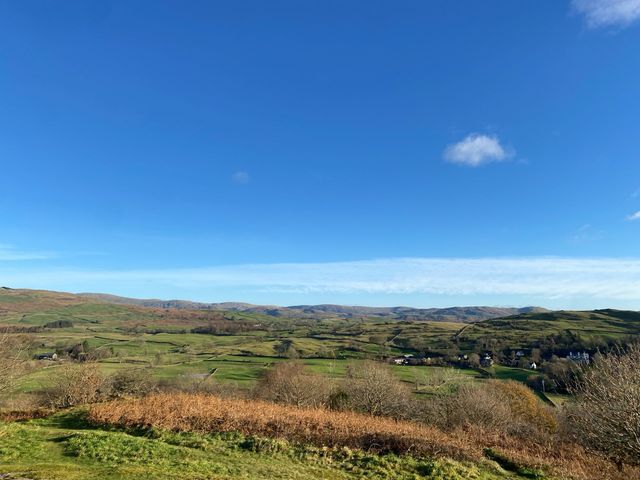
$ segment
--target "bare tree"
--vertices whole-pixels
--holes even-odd
[[[484,384],[479,385],[467,383],[461,383],[454,394],[440,394],[433,397],[427,404],[425,422],[430,423],[449,430],[469,425],[473,425],[496,431],[506,431],[511,421],[511,412],[509,406],[500,395],[497,395],[495,389]]]
[[[609,458],[621,469],[626,465],[640,465],[640,345],[632,345],[625,351],[618,351],[598,358],[591,367],[583,368],[581,378],[569,388],[576,396],[576,401],[567,406],[565,413],[567,422],[568,432],[574,440],[594,452]]]
[[[434,368],[430,367],[428,368],[415,369],[413,377],[416,391],[420,391],[423,387],[429,390],[437,390],[457,384],[462,380],[461,375],[458,370],[450,367],[446,367]]]
[[[468,362],[471,367],[476,368],[480,366],[480,356],[476,353],[471,353],[468,357]]]
[[[349,366],[346,379],[343,383],[342,387],[347,399],[347,403],[350,408],[367,414],[400,417],[405,416],[409,408],[411,398],[409,389],[393,375],[388,366],[378,362],[368,361]]]
[[[117,398],[131,396],[143,396],[152,392],[157,389],[157,383],[152,376],[152,369],[148,368],[129,368],[120,370],[109,378],[109,395]]]
[[[107,395],[109,388],[106,377],[101,373],[97,364],[89,362],[78,364],[68,364],[58,367],[53,385],[48,390],[44,392],[48,403],[51,407],[58,408],[65,408],[78,405],[96,402],[102,399]]]
[[[26,339],[22,337],[11,335],[5,331],[0,331],[0,395],[5,394],[13,388],[17,379],[26,369],[26,354],[28,347],[28,343]]]
[[[332,385],[326,377],[308,372],[300,361],[287,361],[279,364],[267,371],[257,386],[254,393],[257,397],[279,403],[291,404],[300,407],[315,407],[327,405],[332,391]]]

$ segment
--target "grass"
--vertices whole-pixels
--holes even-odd
[[[534,478],[538,479],[565,478],[594,480],[603,478],[632,480],[640,478],[640,469],[628,468],[624,473],[618,472],[612,464],[586,452],[577,446],[549,436],[545,441],[532,440],[527,436],[517,437],[468,425],[463,429],[446,432],[424,424],[347,412],[300,408],[252,400],[224,399],[209,395],[195,394],[158,394],[139,399],[117,401],[91,406],[88,419],[95,425],[105,425],[136,432],[162,431],[183,432],[199,435],[234,433],[253,439],[271,439],[257,450],[279,451],[281,443],[334,452],[346,449],[389,459],[404,458],[403,464],[412,465],[414,461],[452,462],[465,466],[473,465],[483,473],[500,475],[508,471],[511,478]],[[461,478],[479,478],[469,475]],[[398,478],[389,475],[381,478]]]
[[[236,433],[214,433],[172,432],[154,429],[143,432],[127,432],[115,429],[100,429],[86,423],[80,411],[19,423],[0,423],[0,473],[38,480],[76,480],[90,478],[97,480],[196,479],[309,479],[345,480],[366,478],[371,479],[494,480],[518,477],[493,464],[475,464],[447,459],[417,458],[412,456],[380,455],[347,448],[321,448],[261,437],[243,435]]]
[[[470,448],[463,448],[436,429],[414,423],[374,417],[350,412],[332,412],[321,409],[305,409],[255,400],[227,399],[201,394],[155,394],[142,399],[127,401],[116,401],[93,406],[90,410],[89,419],[99,425],[113,425],[126,428],[157,427],[172,430],[194,431],[200,433],[213,432],[239,432],[246,435],[254,435],[291,440],[320,447],[327,446],[334,447],[343,446],[386,453],[404,454],[411,452],[430,456],[437,452],[458,459],[467,460],[478,457],[478,452]]]
[[[513,317],[488,320],[466,326],[459,336],[460,345],[470,345],[482,338],[490,338],[498,340],[514,349],[529,348],[542,339],[564,332],[570,332],[578,335],[585,340],[595,339],[616,340],[626,336],[640,334],[640,312],[633,312],[610,310],[598,310],[594,311],[566,311],[524,314]]]
[[[284,359],[277,357],[274,347],[284,340],[290,340],[310,370],[335,378],[343,377],[349,362],[362,358],[417,353],[407,345],[419,345],[434,356],[468,353],[488,338],[514,348],[525,348],[547,336],[569,331],[586,338],[617,338],[640,333],[640,315],[632,312],[605,311],[537,313],[470,324],[446,322],[396,321],[366,318],[309,320],[271,317],[252,313],[170,310],[111,304],[63,293],[22,290],[0,290],[0,325],[39,329],[29,334],[34,346],[30,354],[63,350],[82,343],[92,351],[106,354],[98,362],[103,372],[109,374],[133,366],[149,368],[148,373],[159,380],[168,381],[181,377],[214,373],[211,381],[236,385],[242,388],[250,388],[270,366]],[[58,363],[32,362],[32,371],[18,385],[15,393],[27,394],[46,388],[55,376]],[[221,315],[228,321],[246,321],[250,328],[227,335],[193,334],[190,329],[204,326]],[[439,367],[409,366],[392,366],[394,373],[407,384],[417,385],[425,378],[437,372]],[[523,382],[536,372],[498,365],[489,370],[495,378]],[[458,381],[475,382],[484,380],[478,371],[460,369]],[[74,327],[62,328],[40,328],[46,323],[69,319]]]
[[[272,426],[268,427],[228,413],[214,426],[201,418],[207,403],[188,420],[200,419],[207,428],[167,424],[151,420],[144,425],[155,427],[138,433],[117,427],[102,428],[86,424],[78,413],[56,415],[50,418],[19,423],[0,423],[0,472],[37,480],[184,478],[263,478],[286,479],[319,478],[461,479],[540,478],[539,466],[526,463],[532,454],[543,465],[556,455],[578,458],[585,479],[593,472],[613,478],[616,474],[577,451],[560,452],[540,450],[530,452],[522,444],[516,447],[499,438],[485,440],[480,433],[467,432],[465,437],[450,437],[432,429],[412,426],[372,424],[370,418],[346,418],[318,427],[306,413],[276,410],[268,405],[244,404],[241,412],[272,412]],[[490,338],[515,349],[527,349],[548,336],[569,332],[585,339],[617,339],[640,333],[640,313],[611,311],[534,313],[476,323],[393,321],[378,319],[338,319],[310,320],[269,317],[261,314],[174,310],[106,304],[68,294],[0,289],[0,324],[30,329],[34,347],[31,353],[53,351],[84,343],[92,351],[108,353],[98,364],[107,375],[127,367],[142,366],[159,381],[197,374],[213,374],[207,381],[250,388],[267,368],[280,361],[273,348],[283,340],[290,340],[309,370],[334,378],[343,377],[350,362],[362,358],[416,353],[409,346],[417,345],[436,356],[470,352]],[[32,372],[21,380],[14,392],[15,403],[50,384],[62,362],[32,362]],[[485,382],[487,377],[524,382],[534,371],[497,365],[486,375],[471,369],[456,370],[454,382]],[[420,394],[432,394],[427,377],[445,375],[441,367],[391,366],[400,381],[420,386]],[[193,334],[190,329],[204,326],[222,314],[228,320],[247,322],[252,328],[229,335]],[[400,435],[393,449],[365,452],[375,435],[384,434],[386,443]],[[72,328],[43,328],[48,322],[71,320]],[[146,409],[151,412],[161,411],[179,396]],[[547,394],[551,402],[560,406],[567,397]],[[302,425],[307,427],[285,435],[277,429],[295,429]],[[140,422],[123,422],[123,426],[136,427]],[[164,417],[187,407],[178,405]],[[157,427],[187,431],[170,433]],[[444,388],[434,387],[439,392],[452,388],[449,382]]]

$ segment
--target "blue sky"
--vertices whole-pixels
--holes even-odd
[[[24,1],[0,1],[0,284],[16,287],[105,292],[132,296],[284,304],[315,303],[433,306],[472,304],[541,305],[556,308],[618,307],[640,309],[640,54],[640,0],[328,1],[155,1]]]

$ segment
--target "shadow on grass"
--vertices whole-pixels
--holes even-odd
[[[54,414],[46,419],[46,424],[51,427],[63,429],[82,430],[96,429],[96,426],[90,423],[87,418],[88,410],[81,408],[68,410]]]
[[[521,465],[505,456],[505,455],[491,448],[485,448],[484,451],[485,456],[499,464],[502,468],[508,471],[513,472],[523,477],[536,480],[543,480],[547,478],[544,472],[538,469],[523,465]]]

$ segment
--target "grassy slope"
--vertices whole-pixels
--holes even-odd
[[[640,313],[615,311],[532,313],[466,325],[460,323],[393,321],[374,319],[296,321],[244,313],[226,313],[226,317],[250,321],[257,329],[237,335],[211,335],[179,333],[197,326],[207,325],[209,317],[220,312],[174,310],[110,304],[69,294],[43,291],[0,289],[0,323],[18,326],[41,326],[56,320],[71,320],[74,326],[70,328],[49,329],[31,334],[39,352],[50,351],[86,341],[93,348],[113,350],[113,356],[100,361],[101,368],[110,373],[124,367],[153,365],[150,373],[160,379],[168,379],[184,374],[203,374],[215,372],[213,379],[249,386],[272,364],[281,360],[274,356],[274,346],[283,339],[290,339],[312,369],[334,376],[343,375],[348,360],[368,355],[410,353],[400,347],[408,340],[424,345],[434,352],[453,353],[473,347],[474,343],[486,338],[499,339],[513,348],[525,348],[533,341],[568,330],[585,337],[596,336],[610,339],[640,333]],[[57,366],[42,362],[20,387],[22,391],[36,390],[45,385]],[[496,377],[524,380],[530,372],[506,367],[496,367]],[[404,381],[414,382],[417,367],[404,367],[394,369]],[[135,325],[143,331],[157,327],[173,333],[137,333],[130,331]],[[378,344],[380,336],[389,340],[384,347]],[[334,355],[336,359],[310,357]],[[469,371],[469,380],[477,375]]]
[[[281,441],[243,437],[237,434],[203,435],[186,433],[152,432],[145,435],[134,435],[116,430],[106,431],[86,425],[79,413],[63,413],[50,418],[18,423],[0,423],[0,473],[37,480],[74,480],[90,478],[97,480],[190,479],[310,479],[353,479],[357,478],[459,480],[465,479],[494,480],[519,477],[505,472],[495,465],[475,465],[445,460],[418,459],[391,455],[380,456],[347,449],[330,450],[294,445]]]
[[[493,319],[466,326],[459,336],[462,344],[481,338],[491,338],[500,339],[513,348],[527,348],[533,342],[552,335],[567,331],[579,334],[583,338],[593,338],[597,337],[609,340],[614,340],[624,336],[640,334],[640,312],[608,310],[598,310],[594,311],[561,311],[557,312],[525,314],[501,319]]]
[[[98,303],[67,294],[0,289],[0,324],[39,326],[55,320],[72,320],[73,328],[50,329],[32,334],[39,351],[50,351],[58,347],[87,341],[93,347],[113,349],[115,356],[100,361],[101,368],[110,373],[134,365],[152,366],[149,371],[158,378],[172,378],[183,374],[215,372],[211,380],[249,386],[272,364],[282,360],[275,357],[273,347],[283,338],[292,339],[296,348],[306,356],[312,356],[323,350],[332,352],[338,359],[307,358],[303,361],[313,370],[335,377],[344,375],[348,362],[366,353],[379,354],[383,348],[371,340],[380,334],[396,340],[419,338],[434,351],[446,352],[458,332],[459,346],[463,348],[482,338],[501,338],[516,348],[524,348],[533,340],[567,330],[583,335],[615,338],[640,333],[640,313],[614,311],[535,313],[464,326],[458,323],[340,320],[332,319],[310,322],[295,322],[252,314],[229,314],[231,318],[247,320],[262,327],[239,335],[220,336],[177,333],[179,330],[207,324],[207,312],[175,311]],[[26,477],[35,479],[206,478],[363,478],[367,472],[371,478],[418,478],[432,466],[441,472],[423,478],[514,478],[486,468],[449,463],[437,464],[372,456],[323,458],[318,452],[285,446],[275,453],[242,448],[242,440],[210,436],[205,437],[164,434],[158,438],[132,436],[123,432],[103,431],[70,422],[63,415],[50,419],[33,421],[22,424],[0,424],[0,472],[25,472]],[[58,363],[38,362],[34,371],[20,385],[20,391],[40,390],[54,376]],[[409,383],[428,372],[437,372],[437,367],[404,367],[392,367],[400,379]],[[525,380],[530,371],[498,366],[494,367],[496,378]],[[176,333],[133,333],[125,329],[136,325],[142,328],[162,327]],[[461,371],[460,378],[466,381],[481,381],[476,371]],[[385,354],[404,353],[401,348],[391,345],[384,349]]]

